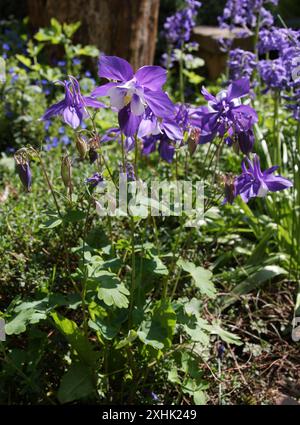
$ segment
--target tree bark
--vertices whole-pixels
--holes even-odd
[[[27,0],[28,4],[28,11],[31,25],[35,29],[49,24],[51,18],[54,17],[60,22],[69,22],[81,21],[82,25],[77,34],[75,39],[83,44],[94,44],[104,53],[110,55],[116,55],[127,59],[132,65],[136,69],[143,65],[149,64],[153,63],[157,33],[159,6],[160,0]]]

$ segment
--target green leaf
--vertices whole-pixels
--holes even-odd
[[[184,70],[183,72],[186,77],[187,77],[189,82],[192,84],[197,85],[203,82],[204,80],[204,78],[198,74],[192,71]],[[203,65],[198,65],[201,66]]]
[[[98,249],[100,249],[110,244],[110,242],[107,236],[107,233],[103,230],[102,226],[97,226],[93,228],[92,228],[88,234],[86,240],[87,244],[93,248]]]
[[[57,227],[61,225],[63,221],[58,215],[51,215],[49,219],[44,223],[40,225],[40,228],[43,229],[52,229]]]
[[[145,320],[141,325],[138,331],[138,335],[140,339],[144,344],[149,345],[158,350],[165,348],[170,348],[172,345],[172,340],[175,329],[176,323],[176,315],[170,302],[161,300],[157,302],[154,307],[152,316],[150,320]]]
[[[136,331],[134,330],[130,330],[128,333],[127,337],[123,339],[117,344],[115,348],[117,349],[117,350],[122,348],[126,346],[131,344],[137,337],[138,335]]]
[[[11,321],[6,324],[5,328],[5,332],[7,335],[18,334],[25,332],[28,324],[35,324],[42,320],[46,319],[46,314],[42,312],[36,311],[35,309],[31,308],[30,309],[26,309],[19,312]]]
[[[199,342],[205,346],[208,346],[209,342],[209,334],[207,328],[208,322],[201,318],[199,313],[200,305],[200,301],[194,298],[190,302],[184,303],[180,302],[180,301],[174,304],[174,308],[176,312],[177,320],[177,325],[182,325],[183,329],[191,339],[194,342]]]
[[[101,333],[102,336],[108,340],[112,340],[120,331],[123,322],[127,320],[128,314],[126,309],[118,309],[106,311],[105,309],[95,303],[92,302],[89,307],[92,319],[88,323],[90,327],[96,331]]]
[[[27,67],[30,68],[32,63],[31,64],[31,59],[23,55],[17,54],[16,53],[16,57],[19,61],[20,62]]]
[[[79,21],[76,22],[67,24],[68,23],[63,23],[63,30],[65,34],[66,34],[68,38],[71,38],[79,28],[81,26],[81,22]]]
[[[193,262],[186,261],[181,258],[177,261],[177,265],[185,271],[190,274],[193,279],[196,286],[200,291],[203,294],[211,298],[215,298],[216,292],[213,282],[211,280],[212,276],[212,272],[202,267],[196,266]]]
[[[127,297],[129,294],[129,292],[123,283],[121,283],[117,275],[113,273],[104,270],[97,272],[97,277],[88,280],[88,285],[96,286],[98,298],[103,301],[106,305],[111,306],[113,305],[119,308],[127,308],[129,304],[129,301]]]
[[[79,363],[74,363],[67,372],[62,378],[58,392],[57,396],[60,403],[66,403],[81,399],[86,397],[92,394],[95,390],[91,376],[91,372],[87,366],[83,364]]]
[[[93,348],[90,342],[82,333],[75,322],[62,316],[56,312],[52,312],[51,315],[54,321],[56,326],[61,333],[65,336],[72,348],[78,355],[79,357],[85,364],[93,366],[98,358],[98,354],[93,351]]]
[[[84,211],[78,209],[74,210],[76,209],[72,210],[69,210],[63,217],[66,222],[74,223],[79,221],[84,220],[86,215]]]
[[[206,405],[207,401],[205,392],[201,390],[198,390],[193,393],[193,397],[195,405]]]
[[[90,45],[86,45],[86,46],[80,48],[77,52],[78,55],[83,55],[93,57],[98,57],[99,55],[99,50],[94,46]]]
[[[229,344],[242,345],[242,343],[239,337],[236,335],[225,330],[221,328],[220,324],[216,321],[211,325],[210,324],[211,333],[214,334],[218,335],[223,341]]]

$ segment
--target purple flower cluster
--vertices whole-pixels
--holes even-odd
[[[228,64],[230,82],[245,77],[251,78],[256,70],[257,70],[264,85],[262,93],[276,90],[282,97],[288,99],[291,103],[286,106],[293,111],[293,117],[300,121],[300,109],[299,105],[300,97],[300,52],[300,31],[284,28],[274,27],[273,18],[269,11],[265,8],[267,4],[277,5],[278,1],[274,0],[265,1],[261,0],[228,0],[224,10],[223,16],[219,18],[219,23],[222,28],[227,28],[236,32],[242,37],[247,36],[255,31],[259,22],[259,29],[257,45],[257,51],[259,55],[268,55],[267,57],[260,60],[253,53],[239,49],[230,50]],[[275,60],[268,57],[271,51],[275,56]],[[229,40],[228,49],[233,42]]]
[[[254,71],[257,67],[257,62],[255,54],[251,52],[240,49],[235,49],[230,51],[229,56],[228,64],[230,76],[230,80],[232,81],[240,79],[243,77],[247,77],[250,79]]]
[[[186,5],[183,9],[178,11],[173,15],[167,18],[164,27],[164,34],[170,46],[181,48],[182,45],[190,40],[192,30],[195,25],[195,21],[198,11],[201,6],[201,2],[194,0],[186,0]]]
[[[277,90],[283,90],[287,87],[288,81],[288,77],[286,68],[284,63],[281,58],[273,60],[263,60],[259,62],[258,68],[262,79],[266,86],[266,92],[270,89]]]
[[[227,0],[225,7],[223,11],[223,15],[218,18],[219,24],[220,27],[235,32],[241,39],[255,33],[258,24],[261,28],[267,28],[272,26],[274,22],[272,14],[264,7],[270,4],[277,5],[279,0]],[[222,43],[225,40],[220,40],[222,46],[224,50],[229,49],[232,44],[232,40],[226,40],[228,43]]]
[[[258,48],[259,54],[265,54],[272,51],[276,51],[282,54],[291,46],[291,41],[292,39],[296,40],[299,36],[299,31],[292,30],[283,28],[272,27],[270,28],[265,28],[261,29],[259,33]]]

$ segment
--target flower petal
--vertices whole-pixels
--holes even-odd
[[[175,152],[175,148],[172,143],[165,140],[160,141],[159,150],[160,155],[166,162],[170,163],[174,160],[173,159]]]
[[[145,155],[148,155],[153,152],[155,151],[156,147],[157,139],[154,137],[150,137],[145,139],[144,140],[142,153]]]
[[[264,177],[264,179],[265,183],[270,191],[275,192],[289,188],[293,186],[293,183],[289,180],[285,178],[280,175],[275,176],[270,174]]]
[[[122,89],[121,89],[118,87],[113,87],[109,89],[108,94],[110,96],[111,106],[119,110],[123,109],[125,105],[125,100],[126,90]]]
[[[101,102],[100,102],[95,99],[91,97],[83,97],[83,98],[85,105],[86,106],[94,108],[104,108],[107,106]]]
[[[216,103],[217,101],[216,97],[211,94],[207,91],[205,87],[202,87],[201,92],[201,93],[207,101],[212,101],[210,102]]]
[[[61,114],[66,106],[66,104],[64,100],[61,101],[55,104],[48,108],[46,112],[44,114],[41,119],[46,120],[50,119],[53,116]]]
[[[118,118],[120,127],[124,134],[128,137],[134,136],[136,133],[142,119],[142,116],[139,116],[133,115],[128,107],[126,107],[119,111]]]
[[[228,92],[228,101],[238,98],[242,97],[250,93],[250,80],[247,78],[242,78],[238,80],[233,82],[229,87]]]
[[[125,81],[129,80],[133,78],[133,71],[131,65],[125,60],[115,56],[109,56],[101,55],[99,62],[99,69],[98,73],[99,77],[104,78],[120,81]]]
[[[152,134],[156,127],[156,122],[150,119],[143,119],[140,124],[138,132],[138,137],[141,138],[145,137]]]
[[[108,94],[109,89],[113,87],[116,87],[118,83],[110,82],[95,88],[92,93],[92,96],[97,97],[107,96]]]
[[[165,118],[161,124],[162,129],[163,129],[168,137],[172,140],[181,140],[183,139],[183,135],[181,130],[179,126],[173,121]]]
[[[144,97],[149,107],[155,116],[163,118],[169,118],[174,116],[175,112],[175,107],[170,99],[167,94],[161,91],[152,91],[148,89],[144,89]]]
[[[145,108],[141,99],[138,95],[134,94],[132,97],[131,104],[130,102],[131,111],[134,115],[139,116],[143,115],[145,111]]]
[[[150,89],[150,90],[155,91],[160,90],[165,83],[167,78],[167,71],[163,68],[159,66],[143,66],[136,72],[135,77],[139,84]]]
[[[81,123],[82,117],[82,113],[80,117],[80,115],[79,111],[78,111],[73,107],[68,107],[64,109],[63,114],[63,118],[66,124],[67,124],[73,128],[74,129],[76,129]]]

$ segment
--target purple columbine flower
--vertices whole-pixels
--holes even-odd
[[[234,197],[240,195],[244,202],[248,202],[251,198],[258,197],[265,197],[268,192],[277,192],[293,186],[293,183],[280,175],[276,175],[272,174],[280,167],[274,166],[262,172],[261,170],[259,157],[255,154],[252,163],[249,158],[244,159],[242,163],[242,174],[235,179],[234,188]]]
[[[131,66],[126,60],[113,56],[100,56],[98,76],[112,81],[95,89],[92,94],[94,96],[110,96],[111,106],[118,111],[119,126],[126,136],[134,136],[137,131],[147,107],[158,117],[167,118],[174,116],[174,106],[167,94],[162,91],[162,87],[166,81],[166,70],[158,66],[143,66],[134,74]]]
[[[202,93],[203,95],[208,102],[208,107],[199,107],[195,113],[198,115],[200,123],[199,126],[201,129],[200,143],[205,143],[210,142],[217,136],[224,137],[228,131],[230,136],[243,132],[249,132],[258,120],[257,114],[251,106],[242,104],[241,99],[250,93],[250,82],[248,78],[243,78],[232,83],[228,88],[228,90],[223,90],[216,96],[211,95],[203,86]]]
[[[86,179],[86,183],[88,183],[91,187],[95,187],[97,186],[104,181],[103,177],[100,173],[96,173],[91,177]]]
[[[79,83],[74,77],[70,76],[69,81],[59,82],[61,84],[65,87],[65,98],[61,101],[51,106],[45,113],[42,118],[44,120],[48,120],[52,117],[57,115],[61,115],[65,123],[75,129],[81,124],[83,119],[87,116],[86,109],[87,107],[98,108],[104,107],[106,106],[92,97],[87,97],[82,95],[80,89]]]

